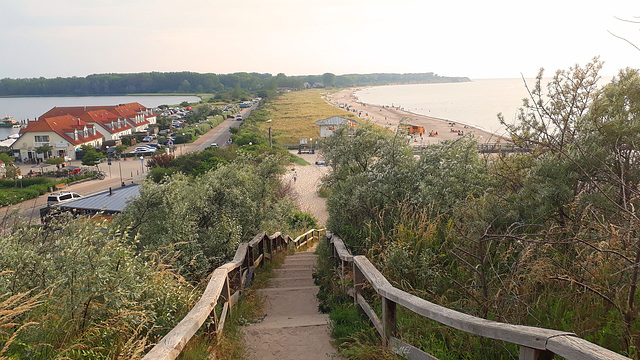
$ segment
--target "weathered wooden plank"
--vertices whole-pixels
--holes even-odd
[[[336,250],[336,252],[338,256],[341,260],[350,262],[353,261],[353,257],[346,248],[342,240],[334,236],[333,239],[335,240],[333,244]]]
[[[264,257],[264,256],[262,253],[254,262],[254,267],[257,268],[260,264]]]
[[[626,357],[587,341],[574,335],[566,335],[562,336],[556,336],[552,337],[547,340],[547,349],[550,351],[567,359],[577,359],[594,360],[598,359],[613,360],[617,360],[630,359]]]
[[[384,334],[383,336],[383,340],[386,346],[389,346],[388,342],[390,337],[395,336],[397,328],[396,311],[396,303],[390,300],[383,297],[382,300],[382,318]]]
[[[506,324],[479,318],[452,310],[442,306],[434,304],[418,297],[395,288],[384,277],[365,256],[354,256],[354,268],[357,267],[367,279],[378,294],[399,304],[416,313],[457,329],[474,334],[494,339],[501,340],[537,349],[544,350],[547,337],[573,333],[525,326]]]
[[[224,265],[227,269],[229,271],[230,271],[240,266],[241,266],[245,259],[247,253],[248,243],[240,243],[232,261]]]
[[[389,340],[390,349],[395,353],[409,360],[439,360],[430,354],[423,351],[417,348],[394,337],[391,337]]]
[[[361,256],[354,256],[353,259],[354,267],[358,267],[364,276],[369,282],[376,291],[376,292],[380,293],[381,288],[384,287],[392,288],[392,285],[388,281],[373,265],[365,256],[359,255]]]
[[[241,294],[241,291],[239,290],[232,294],[229,300],[230,307],[233,308],[237,303]]]
[[[370,320],[379,333],[381,337],[384,337],[383,325],[377,315],[374,311],[366,301],[360,294],[356,294],[356,300],[359,305],[367,315]]]
[[[227,272],[223,269],[217,269],[214,272],[201,298],[181,322],[166,335],[161,340],[143,359],[175,359],[179,354],[189,340],[197,331],[206,320],[216,304],[223,287]]]
[[[262,241],[266,234],[266,232],[262,232],[253,237],[255,238],[253,238],[250,242],[249,240],[249,246],[251,247],[255,247]]]
[[[353,268],[354,288],[353,286],[354,293],[353,298],[354,296],[354,303],[357,303],[357,294],[359,294],[362,290],[362,289],[364,282],[364,277],[362,273],[355,263],[353,263]]]
[[[392,287],[385,286],[380,288],[379,294],[394,301],[398,304],[416,313],[441,323],[466,332],[498,340],[501,340],[529,347],[536,349],[545,350],[546,342],[549,337],[561,335],[573,335],[572,333],[527,326],[515,325],[497,322],[479,318],[440,306]]]
[[[223,306],[222,312],[219,319],[216,331],[217,338],[221,335],[224,328],[224,324],[229,310],[229,303],[225,303]]]

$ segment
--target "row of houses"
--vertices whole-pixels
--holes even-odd
[[[75,160],[77,151],[84,145],[90,145],[96,148],[101,148],[104,141],[119,140],[124,136],[146,131],[148,126],[157,123],[157,118],[153,111],[136,102],[110,106],[94,106],[54,107],[34,121],[30,121],[20,130],[18,139],[11,146],[15,157],[24,162],[34,161],[48,157],[62,157],[68,160]],[[50,154],[38,154],[36,150],[43,146],[49,146],[53,148]]]

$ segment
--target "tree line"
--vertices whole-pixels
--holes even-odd
[[[0,96],[97,95],[115,95],[145,93],[218,93],[242,90],[253,93],[260,91],[275,91],[279,88],[303,89],[306,83],[312,85],[320,83],[327,87],[379,85],[398,83],[458,82],[470,80],[463,77],[445,77],[430,73],[398,74],[365,74],[335,75],[328,72],[322,75],[288,76],[282,73],[276,75],[261,73],[249,73],[243,72],[228,74],[185,72],[150,72],[148,73],[120,74],[95,74],[84,77],[30,78],[13,79],[9,78],[0,79]]]

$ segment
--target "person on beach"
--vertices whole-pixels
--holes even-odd
[[[295,170],[293,176],[294,184],[297,180],[297,173]]]

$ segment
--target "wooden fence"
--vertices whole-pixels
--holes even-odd
[[[332,251],[335,266],[339,268],[341,277],[345,280],[345,272],[352,271],[354,281],[353,288],[347,291],[367,315],[381,336],[384,344],[395,352],[411,360],[418,359],[432,360],[437,358],[397,338],[396,309],[398,304],[415,313],[453,328],[472,334],[519,345],[519,360],[536,360],[553,359],[555,354],[570,360],[593,360],[600,359],[615,360],[628,358],[577,337],[574,333],[520,325],[507,324],[475,317],[443,307],[393,287],[365,256],[352,256],[339,237],[326,231],[327,241]],[[381,320],[361,294],[365,279],[381,298],[382,308],[382,318]]]
[[[324,229],[313,229],[293,239],[278,232],[270,236],[263,232],[257,235],[249,242],[240,244],[233,260],[217,268],[211,275],[207,287],[199,300],[182,321],[165,336],[160,341],[154,348],[145,355],[143,359],[150,360],[171,360],[176,358],[191,338],[209,317],[213,318],[212,330],[218,337],[223,330],[226,317],[231,312],[247,282],[255,271],[265,260],[269,260],[279,250],[290,247],[298,248],[310,241],[319,239]],[[220,315],[214,310],[218,304]]]

